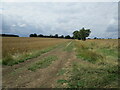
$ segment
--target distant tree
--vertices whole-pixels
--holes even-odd
[[[58,34],[55,34],[55,38],[58,38]]]
[[[39,35],[37,36],[39,37],[43,37],[43,35],[41,34]]]
[[[38,34],[34,33],[34,37],[37,37],[37,35]]]
[[[73,37],[74,39],[78,39],[79,37],[79,30],[78,32],[77,30],[73,32]]]
[[[86,36],[87,38],[91,32],[90,29],[86,29],[86,31],[83,27],[79,32],[80,38],[84,41],[86,40]]]
[[[20,37],[18,35],[8,34],[0,34],[0,37]]]
[[[51,35],[48,37],[53,38],[53,35],[49,34]]]
[[[37,34],[35,33],[33,34],[28,35],[31,37],[37,37]]]
[[[90,29],[85,29],[83,28],[78,31],[74,31],[73,34],[74,39],[79,39],[80,40],[81,39],[85,41],[87,39],[85,38],[89,36],[91,32]]]
[[[29,37],[33,37],[35,35],[31,34],[30,33]]]
[[[64,38],[64,36],[62,35],[58,38]]]
[[[94,37],[94,39],[99,39],[96,37]]]
[[[90,39],[92,38],[87,38]]]
[[[68,36],[65,36],[65,39],[71,39],[70,35],[66,35]]]

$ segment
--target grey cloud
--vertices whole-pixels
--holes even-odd
[[[107,32],[118,32],[118,27],[114,26],[113,26],[112,25],[108,27],[106,31]]]
[[[2,33],[6,33],[17,34],[23,36],[27,36],[32,33],[39,33],[37,34],[42,33],[44,32],[40,29],[42,28],[37,28],[33,25],[30,25],[30,24],[24,27],[22,27],[18,24],[22,23],[23,23],[23,21],[15,20],[12,18],[10,20],[10,17],[8,21],[8,19],[6,20],[4,16],[2,23]],[[14,23],[15,27],[12,26]],[[24,23],[25,23],[25,22],[24,21]],[[21,25],[22,25],[23,24],[21,24]]]
[[[110,26],[112,25],[109,23],[114,17],[117,17],[117,3],[95,3],[64,3],[66,2],[60,3],[48,3],[46,2],[42,3],[38,2],[40,3],[10,3],[4,4],[4,11],[5,13],[3,15],[5,19],[4,25],[8,25],[3,27],[5,29],[10,31],[8,32],[13,32],[12,29],[15,29],[14,32],[18,32],[24,35],[27,35],[28,31],[30,33],[34,33],[53,34],[57,33],[60,34],[65,34],[63,35],[71,34],[72,36],[72,32],[77,29],[81,29],[82,27],[89,28],[92,30],[91,36],[94,36],[103,37],[103,32],[105,33],[110,32],[114,29],[115,29],[114,25]],[[11,25],[16,24],[18,23],[25,24],[27,25],[24,27],[11,27]],[[11,30],[9,29],[12,28]]]

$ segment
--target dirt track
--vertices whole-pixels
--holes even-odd
[[[56,87],[57,82],[56,81],[60,78],[62,77],[65,78],[64,76],[58,76],[57,74],[62,68],[66,68],[72,64],[72,62],[74,62],[76,57],[75,56],[74,52],[75,51],[70,52],[63,50],[68,47],[72,42],[73,41],[69,42],[63,46],[64,45],[59,46],[59,47],[54,49],[51,51],[41,55],[41,56],[38,57],[33,59],[27,60],[26,62],[18,64],[18,65],[4,67],[3,65],[3,87],[6,88],[20,88],[18,87],[27,88],[52,88]],[[41,69],[36,69],[38,70],[34,72],[29,70],[28,71],[28,67],[33,63],[39,61],[43,58],[51,55],[54,55],[58,57],[58,60],[54,61],[51,65],[45,68]],[[72,49],[74,50],[74,48]]]

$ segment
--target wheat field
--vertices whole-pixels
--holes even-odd
[[[5,60],[5,63],[11,62],[12,60],[14,61],[15,59],[15,62],[18,58],[21,59],[21,60],[27,57],[33,56],[30,58],[36,57],[34,56],[39,56],[40,51],[44,49],[52,47],[65,42],[69,41],[70,40],[63,39],[47,38],[38,38],[22,37],[3,37],[2,40],[2,51],[3,63]],[[22,59],[21,58],[22,56]]]
[[[3,57],[7,55],[7,54],[11,54],[20,53],[27,52],[31,50],[40,50],[51,46],[67,41],[64,39],[58,39],[44,38],[31,38],[27,37],[29,38],[25,37],[18,37],[20,38],[16,37],[11,37],[13,38],[9,37],[11,38],[7,37],[3,37],[5,38],[2,38],[2,44],[3,46],[2,47],[3,51],[2,49]]]

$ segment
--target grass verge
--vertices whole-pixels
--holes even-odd
[[[35,71],[38,69],[42,68],[46,68],[47,67],[54,61],[58,59],[57,56],[49,56],[36,63],[32,65],[28,68],[28,70]]]
[[[100,60],[104,58],[102,55],[102,54],[99,53],[94,50],[93,49],[93,45],[94,47],[95,43],[92,43],[91,47],[88,43],[86,45],[86,42],[82,41],[81,42],[77,41],[75,44],[75,45],[77,49],[76,48],[77,55],[75,55],[79,58],[83,59],[92,63],[94,63],[98,60]]]
[[[65,87],[68,88],[119,88],[118,83],[118,76],[119,78],[118,71],[118,57],[117,42],[116,44],[115,40],[94,40],[84,41],[80,41],[76,40],[75,43],[77,58],[78,58],[73,64],[70,68],[69,70],[68,68],[69,74],[66,76],[70,77],[66,80],[62,79],[58,80],[58,83],[62,84],[63,88],[65,83],[66,86]]]
[[[86,65],[82,63],[75,63],[74,65],[73,63],[73,68],[72,73],[70,79],[69,81],[68,79],[68,87],[73,88],[96,88],[111,87],[115,88],[118,87],[118,71],[117,66],[113,65],[110,65],[106,66],[108,65],[102,66],[104,65],[100,66],[94,65],[94,66],[86,64]],[[117,82],[113,84],[112,82]]]

